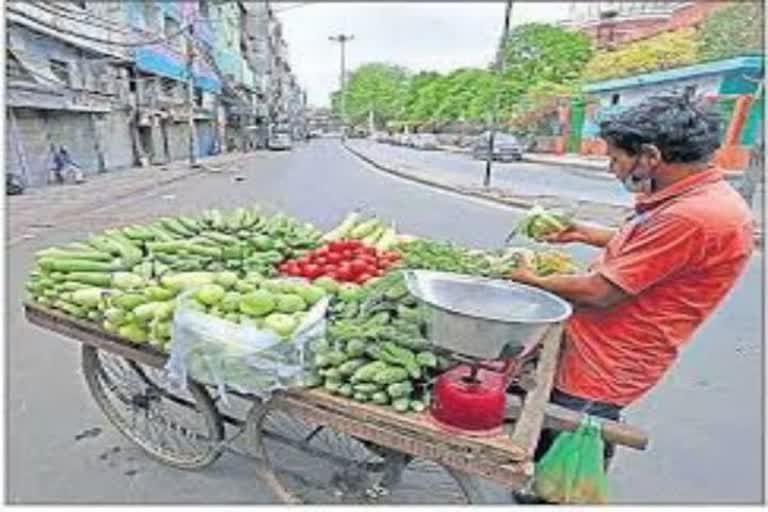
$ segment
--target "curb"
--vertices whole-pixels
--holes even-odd
[[[472,192],[462,188],[426,179],[403,172],[394,168],[385,166],[358,150],[352,148],[342,141],[341,145],[348,151],[365,162],[382,171],[399,177],[408,180],[432,187],[466,196],[477,198],[492,202],[497,204],[514,208],[528,209],[534,206],[534,202],[518,200],[502,200],[494,197]],[[755,247],[762,250],[764,234],[762,231],[755,231],[754,240]]]

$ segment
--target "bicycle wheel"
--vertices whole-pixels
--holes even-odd
[[[469,504],[475,499],[469,480],[452,470],[437,463],[412,457],[303,420],[267,404],[253,408],[247,420],[246,434],[263,460],[262,476],[281,501],[289,503],[328,504]]]
[[[163,386],[159,370],[85,345],[82,351],[82,368],[89,389],[97,404],[112,424],[128,439],[136,444],[152,457],[166,464],[180,469],[193,470],[201,469],[215,462],[221,454],[220,442],[224,439],[224,427],[215,405],[206,390],[198,384],[190,382],[187,392],[174,393]]]

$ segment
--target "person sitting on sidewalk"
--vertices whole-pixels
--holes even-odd
[[[53,153],[53,170],[52,168],[53,177],[58,184],[63,184],[67,175],[72,176],[74,183],[79,184],[83,183],[85,180],[83,173],[79,166],[72,160],[67,150],[64,146],[60,146],[57,151],[53,145],[51,145],[51,150]]]
[[[725,181],[721,170],[709,163],[720,143],[718,118],[687,95],[668,94],[652,97],[600,124],[600,136],[606,141],[611,171],[629,192],[638,194],[633,215],[617,230],[575,222],[567,229],[547,240],[554,243],[581,242],[604,249],[585,274],[538,276],[523,263],[508,278],[553,292],[574,304],[574,314],[567,322],[563,349],[551,401],[568,408],[617,421],[623,408],[637,401],[662,379],[695,331],[724,299],[744,270],[753,249],[753,223],[751,213],[741,196]],[[557,432],[544,430],[534,458],[542,458],[555,439]],[[536,502],[530,494],[515,494],[520,502]],[[614,447],[606,443],[606,461],[611,459]]]

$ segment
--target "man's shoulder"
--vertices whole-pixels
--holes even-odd
[[[705,232],[709,232],[739,228],[752,220],[752,214],[747,204],[734,188],[724,180],[704,185],[693,193],[684,195],[672,203],[661,215],[676,217],[699,227]]]

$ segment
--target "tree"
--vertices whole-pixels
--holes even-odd
[[[749,53],[762,53],[764,10],[761,2],[739,2],[738,4],[719,9],[710,15],[701,26],[696,38],[696,43],[699,54],[705,60],[721,59]]]
[[[348,120],[353,124],[360,123],[368,119],[369,111],[373,112],[375,122],[379,126],[384,126],[388,120],[395,119],[401,110],[408,73],[404,68],[394,65],[383,63],[369,63],[358,67],[349,76],[346,86],[346,113]],[[341,113],[340,91],[335,91],[332,96],[332,105],[335,112]]]
[[[664,33],[647,39],[631,43],[618,50],[598,52],[592,60],[588,63],[584,72],[585,79],[589,81],[596,81],[633,75],[693,64],[699,60],[695,29],[689,28],[672,32]]]
[[[523,84],[532,84],[544,81],[552,83],[564,83],[578,79],[584,66],[592,56],[593,52],[591,39],[585,33],[566,30],[557,26],[539,23],[528,23],[516,27],[510,33],[504,45],[503,53],[506,69],[506,75]]]

